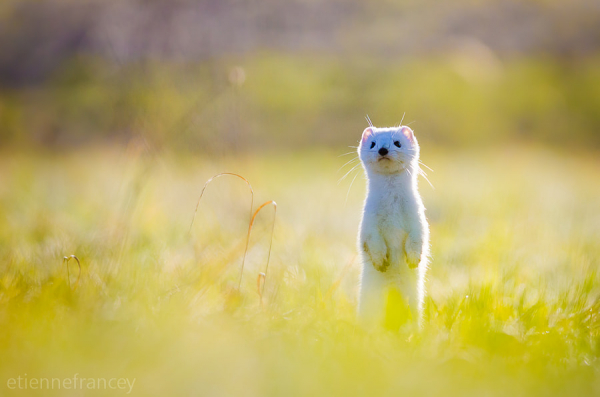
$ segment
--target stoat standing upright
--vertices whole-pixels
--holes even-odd
[[[370,127],[365,129],[358,149],[358,153],[367,177],[367,194],[358,236],[360,253],[362,258],[362,270],[358,312],[360,320],[369,324],[382,324],[385,317],[388,292],[393,288],[397,289],[410,307],[413,319],[420,323],[425,292],[424,285],[429,255],[429,228],[425,215],[425,208],[418,191],[417,178],[419,174],[419,146],[412,130],[406,126],[387,128]]]

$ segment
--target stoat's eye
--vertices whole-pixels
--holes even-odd
[[[399,141],[394,141],[394,145],[399,148],[401,147],[401,145]]]
[[[375,142],[373,141],[370,146],[370,150],[371,149],[375,147]]]

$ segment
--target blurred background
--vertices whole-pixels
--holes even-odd
[[[125,377],[138,379],[134,390],[140,395],[282,396],[331,395],[414,395],[501,396],[600,395],[600,183],[600,0],[475,0],[435,1],[347,0],[144,0],[0,0],[0,357],[0,395],[11,392],[2,383],[17,377]],[[409,124],[418,137],[433,189],[420,178],[420,187],[431,228],[432,254],[423,334],[361,332],[355,321],[360,264],[356,254],[356,238],[366,186],[354,148],[366,124],[367,113],[376,126]],[[221,172],[239,172],[253,187],[232,176],[215,179],[197,204],[206,180]],[[399,299],[389,328],[397,331],[405,319]],[[249,235],[249,212],[274,199],[257,215]],[[62,259],[72,254],[82,262],[79,274],[73,260],[69,271]],[[65,390],[43,390],[40,395],[65,395]],[[115,395],[113,390],[94,390],[93,395]]]
[[[377,126],[396,125],[404,118],[427,145],[460,146],[496,145],[515,141],[556,146],[596,148],[600,146],[600,2],[592,0],[479,0],[458,0],[447,4],[433,1],[241,0],[154,0],[138,1],[86,0],[21,1],[3,0],[0,5],[0,144],[4,147],[44,147],[56,149],[140,141],[149,149],[217,153],[236,151],[291,150],[315,146],[344,147],[355,143],[366,124],[364,117],[367,113]]]

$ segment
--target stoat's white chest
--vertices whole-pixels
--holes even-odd
[[[405,240],[407,234],[410,229],[410,213],[415,210],[414,195],[412,192],[412,181],[402,175],[394,176],[371,176],[369,180],[369,189],[365,205],[364,216],[371,218],[369,223],[375,225],[379,230],[380,235],[389,243],[394,242],[398,244]]]

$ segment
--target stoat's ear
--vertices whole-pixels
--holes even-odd
[[[370,138],[371,138],[374,133],[373,129],[372,127],[368,127],[363,131],[362,136],[361,142],[364,144]]]
[[[406,126],[402,126],[400,130],[400,131],[410,142],[414,142],[415,140],[415,138],[413,132],[410,128]]]

